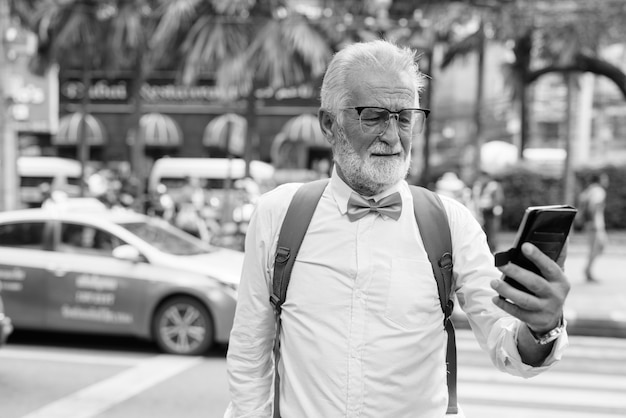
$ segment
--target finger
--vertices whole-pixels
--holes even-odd
[[[561,268],[556,262],[551,259],[532,244],[525,242],[521,248],[524,255],[539,268],[542,277],[548,281],[552,282],[557,281],[562,281],[564,276]]]
[[[521,290],[517,289],[503,280],[492,280],[491,286],[499,295],[502,298],[522,309],[530,311],[534,311],[541,308],[541,301],[535,296]]]
[[[513,263],[509,263],[498,268],[502,271],[504,275],[514,280],[528,289],[532,293],[538,296],[546,293],[546,289],[548,286],[548,282],[542,277]],[[511,286],[513,290],[522,291],[512,286]]]
[[[532,322],[533,315],[532,312],[528,311],[517,305],[507,300],[498,297],[494,297],[492,300],[494,304],[504,311],[513,316],[519,319],[525,323]]]

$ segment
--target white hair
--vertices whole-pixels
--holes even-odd
[[[415,99],[417,103],[419,92],[423,89],[425,76],[419,70],[416,60],[416,51],[406,47],[400,47],[391,42],[384,40],[354,43],[336,53],[330,63],[324,76],[321,91],[321,108],[340,118],[341,114],[339,110],[346,107],[350,99],[351,92],[348,88],[348,81],[350,77],[362,72],[401,73],[409,73],[414,81]]]

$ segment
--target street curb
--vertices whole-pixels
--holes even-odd
[[[568,317],[566,314],[567,328],[568,335],[586,336],[595,337],[626,338],[626,319],[594,318],[584,318]],[[470,329],[469,323],[464,313],[454,312],[451,318],[456,329]]]

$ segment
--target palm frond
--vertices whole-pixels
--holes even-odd
[[[259,80],[263,80],[271,87],[276,88],[295,84],[306,80],[309,75],[316,77],[322,74],[331,56],[331,51],[325,39],[301,17],[295,16],[280,21],[274,20],[268,21],[259,32],[249,48],[251,60],[250,65],[257,70],[254,76]]]
[[[221,18],[206,15],[199,18],[190,30],[181,47],[182,54],[186,57],[184,62],[182,82],[186,84],[190,84],[196,81],[203,73],[210,72],[214,73],[222,63],[230,58],[239,54],[245,50],[248,42],[245,26],[233,24]]]
[[[160,6],[156,9],[159,16],[159,20],[151,41],[150,48],[159,48],[159,46],[168,45],[186,28],[190,25],[198,14],[197,12],[204,0],[160,0]]]
[[[217,85],[223,98],[229,98],[242,97],[248,95],[251,91],[255,71],[250,67],[249,62],[250,58],[248,52],[244,51],[222,63],[219,68],[216,74]]]

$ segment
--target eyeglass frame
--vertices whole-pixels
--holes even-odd
[[[389,126],[390,120],[392,115],[397,115],[396,119],[396,123],[398,123],[400,113],[405,110],[420,111],[424,113],[424,121],[427,119],[430,113],[430,109],[418,108],[407,108],[401,109],[397,111],[392,111],[384,107],[376,106],[356,106],[352,107],[346,107],[341,110],[356,110],[359,120],[359,126],[361,127],[361,131],[366,134],[375,134],[372,132],[365,132],[362,125],[361,114],[363,110],[368,109],[377,109],[387,111],[389,115],[385,123],[385,129],[375,135],[381,135],[385,133]]]

